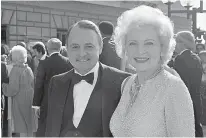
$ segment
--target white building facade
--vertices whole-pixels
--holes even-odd
[[[11,47],[15,46],[18,42],[23,41],[27,43],[35,41],[41,41],[46,42],[50,38],[54,37],[58,37],[62,42],[65,46],[65,36],[68,28],[73,24],[78,21],[83,19],[87,19],[92,21],[98,23],[103,20],[111,21],[115,26],[117,18],[120,14],[126,10],[135,6],[135,5],[146,4],[157,7],[164,11],[166,14],[167,10],[167,6],[160,2],[151,2],[129,1],[131,2],[123,1],[107,1],[101,2],[95,1],[91,2],[83,1],[82,2],[78,1],[1,1],[1,16],[2,38],[2,43],[5,43]],[[170,18],[174,21],[175,32],[182,30],[191,30],[191,20],[187,20],[185,15],[174,15]],[[173,7],[176,8],[181,8],[179,3],[175,3]]]

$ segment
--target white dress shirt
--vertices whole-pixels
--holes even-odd
[[[73,122],[74,126],[77,128],[80,122],[86,108],[91,95],[97,81],[98,75],[99,65],[98,61],[97,63],[93,69],[85,75],[89,74],[90,73],[94,72],[94,78],[93,83],[92,85],[88,83],[84,80],[83,80],[78,83],[74,85],[73,92],[74,107]],[[75,69],[75,73],[79,74]]]
[[[46,56],[47,56],[46,53],[41,57],[40,61],[41,60],[45,60]]]

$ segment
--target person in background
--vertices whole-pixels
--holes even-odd
[[[34,51],[35,55],[38,60],[45,60],[47,58],[45,45],[41,42],[36,42],[32,48]]]
[[[8,97],[8,119],[7,117],[8,121],[8,137],[11,137],[12,135],[12,124],[13,126],[12,122],[13,124],[12,119],[12,112],[11,114],[12,110],[12,101],[11,97]],[[10,52],[7,58],[7,63],[6,67],[8,71],[8,76],[9,76],[12,69],[13,68],[13,64],[12,60],[11,49]]]
[[[1,44],[1,54],[2,56],[4,52],[4,55],[8,55],[10,50],[9,46],[5,44]]]
[[[3,54],[5,55],[1,55],[1,61],[5,63],[7,62],[7,57],[8,59],[7,55]]]
[[[26,48],[28,53],[26,53],[30,55],[28,56],[31,56],[32,60],[31,59],[32,63],[32,68],[31,68],[34,74],[37,72],[37,68],[39,63],[39,60],[38,60],[32,47],[34,46],[36,42],[30,42],[29,44],[28,42],[27,48]]]
[[[36,65],[38,69],[39,62],[46,59],[47,57],[45,45],[41,42],[36,42],[32,47],[32,48],[34,52],[35,57],[37,60],[37,65]],[[37,68],[34,73],[35,80],[36,80]]]
[[[8,133],[8,118],[7,120],[8,116],[8,98],[3,94],[2,85],[4,83],[8,83],[9,81],[8,75],[8,71],[6,67],[7,61],[6,63],[7,57],[7,53],[8,55],[7,50],[8,46],[4,44],[1,44],[1,112],[2,114],[1,118],[2,124],[0,125],[2,125],[1,129],[2,131],[2,135],[3,137],[7,137],[9,136]]]
[[[192,101],[188,89],[182,80],[178,77],[170,73],[165,67],[172,56],[175,45],[175,41],[173,37],[173,26],[171,20],[161,11],[159,9],[144,5],[142,5],[130,10],[125,11],[118,19],[113,38],[116,45],[117,52],[122,58],[127,58],[129,64],[130,64],[135,68],[136,72],[135,74],[126,78],[122,84],[122,90],[121,88],[122,95],[119,103],[110,121],[110,128],[114,137],[194,137],[195,135],[194,117]]]
[[[202,115],[202,105],[200,92],[200,88],[202,77],[203,71],[202,73],[202,68],[201,61],[198,55],[194,53],[196,50],[196,48],[194,34],[191,33],[193,32],[187,31],[181,31],[176,34],[176,43],[175,51],[178,55],[176,57],[174,63],[174,68],[180,76],[186,85],[190,93],[193,103],[194,112],[195,120],[195,136],[198,137],[203,137],[203,133],[201,121]]]
[[[201,43],[197,43],[199,44],[196,44],[196,53],[199,54],[200,52],[205,50],[205,45]]]
[[[114,27],[112,23],[108,21],[103,21],[99,23],[99,28],[101,32],[103,39],[103,49],[101,54],[100,55],[100,62],[106,65],[117,68],[118,69],[122,68],[121,67],[121,59],[116,53],[115,48],[115,44],[111,42],[111,37],[113,33],[113,29]]]
[[[11,105],[13,125],[12,132],[15,133],[20,133],[21,138],[22,137],[28,137],[33,135],[32,133],[36,131],[35,129],[34,122],[34,113],[31,108],[34,90],[34,77],[31,69],[26,63],[25,65],[27,58],[27,52],[25,48],[21,46],[14,46],[11,51],[12,57],[13,67],[10,72],[9,79],[9,83],[7,84],[3,83],[3,91],[6,97],[11,97],[12,101],[12,107]]]
[[[205,47],[206,45],[206,31],[203,36]]]
[[[27,62],[28,66],[32,69],[33,72],[34,70],[34,62],[32,57],[31,54],[27,48],[26,42],[25,44],[25,42],[21,42],[16,45],[18,45],[24,47],[26,49],[27,49]]]
[[[203,125],[206,125],[206,117],[205,119],[206,113],[206,51],[201,51],[199,54],[199,56],[201,60],[203,69],[202,82],[200,90],[201,96],[202,97],[203,111],[202,121]]]
[[[7,107],[8,109],[8,101],[7,96],[6,98],[3,94],[2,84],[5,83],[9,83],[9,80],[8,71],[6,67],[6,63],[1,61],[1,135],[2,137],[6,137],[10,136],[8,134],[8,122],[7,118],[8,114]]]
[[[48,94],[48,90],[50,79],[55,75],[57,75],[63,73],[72,69],[73,68],[68,59],[69,58],[64,57],[60,54],[61,46],[62,48],[62,43],[59,39],[55,38],[51,38],[47,43],[47,47],[49,55],[49,57],[44,60],[40,61],[38,66],[37,71],[35,87],[34,91],[33,108],[37,109],[36,110],[36,114],[39,118],[38,125],[38,130],[36,136],[40,137],[44,137],[45,135],[45,129],[47,113],[47,108],[48,98],[47,100]]]
[[[61,49],[60,54],[65,57],[68,57],[66,46],[62,46]]]

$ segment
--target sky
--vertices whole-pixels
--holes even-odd
[[[197,18],[197,28],[199,28],[200,26],[201,29],[206,31],[206,13],[198,13]],[[203,9],[206,10],[206,0],[203,0]]]

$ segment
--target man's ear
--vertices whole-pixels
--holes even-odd
[[[103,45],[104,44],[100,45],[99,51],[99,55],[101,55],[103,49]]]

